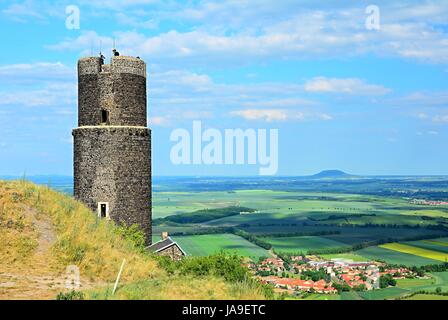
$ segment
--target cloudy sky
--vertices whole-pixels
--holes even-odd
[[[76,62],[79,57],[99,53],[100,47],[108,58],[114,41],[122,55],[138,55],[148,63],[148,101],[149,125],[153,131],[153,171],[155,175],[252,175],[258,173],[258,165],[216,165],[174,166],[170,160],[170,133],[177,128],[191,129],[193,120],[201,120],[203,128],[279,129],[279,175],[311,174],[324,169],[339,169],[358,174],[448,174],[448,1],[360,1],[249,0],[209,1],[110,0],[48,1],[21,0],[0,2],[1,61],[0,67],[0,175],[38,174],[72,174],[72,146],[71,129],[76,126],[77,108]],[[80,10],[80,29],[66,27],[73,4]],[[367,28],[372,13],[366,8],[373,4],[379,8],[379,28]]]

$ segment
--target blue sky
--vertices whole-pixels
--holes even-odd
[[[204,127],[222,130],[229,128],[279,129],[279,175],[302,175],[335,168],[358,174],[448,174],[448,19],[448,1],[312,1],[290,0],[274,1],[256,0],[220,1],[98,0],[42,1],[1,1],[0,8],[0,30],[2,42],[0,73],[0,175],[41,174],[72,174],[72,146],[71,129],[76,126],[77,110],[76,63],[77,58],[99,52],[100,44],[109,58],[114,38],[120,52],[125,55],[138,55],[148,63],[148,105],[149,125],[153,131],[153,175],[254,175],[258,173],[258,165],[172,165],[169,156],[173,143],[168,139],[172,130],[178,128],[191,129],[193,120],[201,120]],[[366,7],[373,3],[380,9],[380,30],[366,29]],[[66,29],[67,5],[77,5],[80,10],[80,29]]]

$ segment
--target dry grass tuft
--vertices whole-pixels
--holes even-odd
[[[68,265],[76,265],[80,268],[81,281],[88,284],[84,286],[90,298],[105,299],[109,298],[118,299],[260,299],[265,298],[259,288],[243,283],[229,283],[218,277],[196,277],[176,275],[169,276],[157,263],[152,256],[134,247],[133,243],[120,236],[119,228],[112,222],[99,219],[86,207],[72,198],[44,186],[40,186],[24,181],[0,181],[0,259],[0,280],[4,278],[8,285],[0,289],[0,298],[50,299],[55,297],[57,292],[63,291],[65,271]],[[112,298],[110,291],[123,259],[127,261],[122,276],[119,289]]]

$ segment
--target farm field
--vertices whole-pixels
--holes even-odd
[[[370,260],[377,260],[384,261],[391,264],[394,264],[410,266],[418,266],[434,264],[438,264],[441,262],[439,261],[422,257],[410,254],[374,246],[355,251],[355,253],[366,258]]]
[[[291,300],[340,300],[341,298],[341,296],[337,294],[327,294],[311,293],[313,294],[308,294],[304,297],[296,297]]]
[[[433,277],[426,279],[418,279],[420,278],[412,279],[398,279],[397,282],[397,286],[401,288],[418,288],[431,286],[435,284],[436,284],[436,279]]]
[[[444,291],[448,291],[448,272],[434,272],[427,274],[431,277],[427,279],[397,279],[397,287],[398,287],[412,291],[419,291],[423,290],[433,292],[439,287]]]
[[[285,219],[300,216],[308,217],[315,219],[317,223],[326,223],[329,216],[333,222],[343,222],[355,224],[360,224],[364,222],[377,223],[390,223],[396,219],[400,222],[405,221],[409,224],[422,223],[421,216],[438,217],[447,217],[447,208],[433,208],[420,205],[414,205],[403,199],[380,197],[376,196],[321,192],[298,192],[271,190],[237,190],[233,191],[176,192],[154,192],[153,199],[153,214],[155,219],[171,215],[203,209],[220,208],[230,206],[243,206],[258,210],[261,215],[270,214],[262,218]],[[434,220],[423,220],[423,224],[435,224]],[[232,218],[228,221],[224,219],[221,223],[236,223]],[[335,215],[349,215],[348,217],[338,219]]]
[[[439,261],[444,262],[448,262],[448,255],[447,253],[430,250],[417,247],[406,244],[400,243],[387,243],[389,244],[380,245],[379,247],[403,253],[414,255],[421,257]]]
[[[357,293],[362,299],[367,300],[380,300],[395,299],[407,294],[409,294],[409,290],[398,287],[388,287],[390,288],[386,288],[377,290],[358,292]]]
[[[362,256],[352,253],[343,253],[339,254],[326,254],[320,255],[322,258],[330,260],[334,259],[337,260],[350,260],[356,262],[365,262],[366,260],[366,258]]]
[[[402,242],[405,244],[424,249],[429,250],[437,251],[448,254],[448,242],[446,238],[440,239],[432,239],[416,241]]]
[[[305,236],[301,237],[266,237],[262,239],[266,241],[271,244],[276,251],[283,252],[287,252],[296,253],[300,252],[305,253],[309,251],[324,249],[334,248],[347,247],[347,245],[343,243],[332,240],[324,237],[314,236]]]
[[[236,253],[239,255],[256,259],[260,257],[267,257],[272,255],[268,251],[238,236],[231,234],[209,234],[207,235],[181,236],[176,236],[172,237],[186,252],[187,254],[195,256],[203,256],[215,253],[223,250]]]
[[[448,296],[437,295],[433,294],[417,294],[410,297],[405,298],[402,300],[448,300]]]

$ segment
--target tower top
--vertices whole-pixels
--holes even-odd
[[[108,73],[127,73],[142,76],[146,78],[146,64],[143,60],[138,57],[126,56],[117,56],[113,55],[110,60],[110,64],[104,64],[104,60],[100,57],[95,56],[91,57],[85,57],[78,60],[78,76],[93,74]]]

